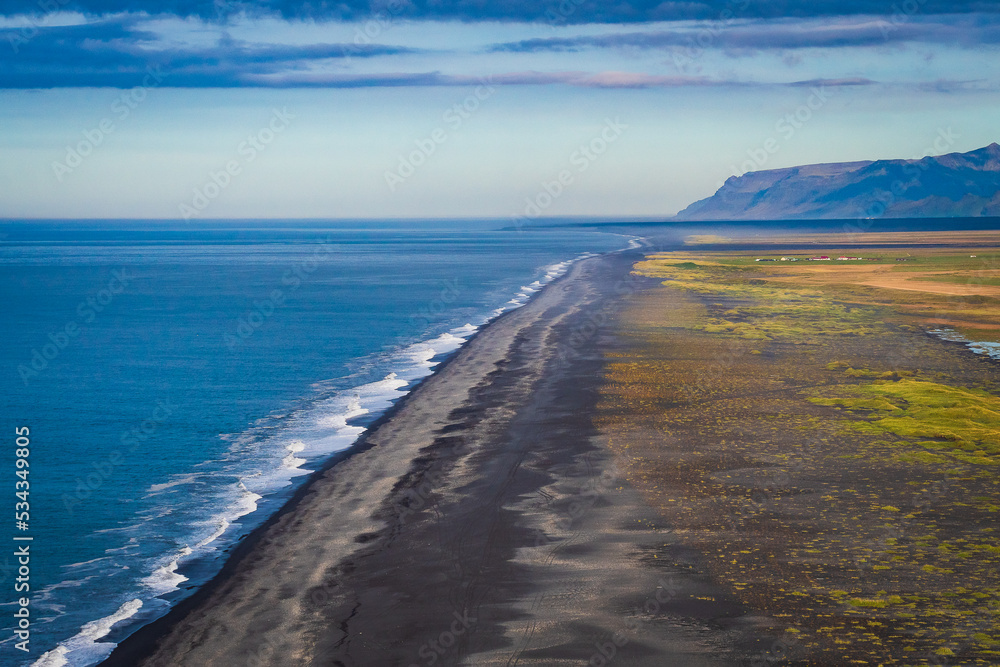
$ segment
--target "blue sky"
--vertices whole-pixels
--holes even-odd
[[[507,217],[526,214],[665,217],[712,193],[733,173],[805,163],[919,156],[979,148],[1000,139],[1000,4],[989,2],[730,2],[594,3],[575,0],[504,3],[443,2],[239,3],[230,1],[131,3],[127,11],[100,0],[5,1],[0,28],[0,217],[232,218],[237,217]]]

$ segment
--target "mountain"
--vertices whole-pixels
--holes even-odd
[[[1000,216],[1000,145],[994,144],[968,153],[955,153],[916,160],[891,160],[822,164],[752,172],[739,177],[732,177],[711,197],[695,202],[676,216],[676,220],[769,220],[792,219],[840,219],[894,217],[979,217]]]

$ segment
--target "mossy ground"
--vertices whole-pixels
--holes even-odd
[[[887,379],[860,386],[842,386],[808,398],[813,403],[845,409],[864,419],[850,423],[860,431],[890,433],[964,463],[991,466],[1000,465],[1000,398],[986,391],[952,386],[918,379],[901,378],[897,380]],[[846,373],[857,376],[853,368]]]
[[[757,263],[754,255],[731,253],[671,253],[654,256],[636,267],[642,274],[669,279],[678,287],[695,291],[709,289],[705,283],[725,283],[724,291],[733,294],[744,293],[752,297],[754,286],[772,289],[770,299],[826,299],[879,308],[895,321],[927,328],[951,327],[973,340],[1000,341],[1000,248],[904,251],[889,249],[822,251],[829,256],[856,255],[882,258],[877,262],[809,262],[804,259],[817,252],[809,251],[796,255],[803,261],[793,262]],[[937,293],[933,291],[948,286],[959,288],[957,294]],[[906,256],[907,262],[895,262],[896,256]]]
[[[750,607],[774,618],[774,632],[796,637],[797,663],[815,665],[1000,664],[1000,474],[1000,403],[997,364],[927,336],[901,318],[893,304],[869,298],[852,300],[849,290],[771,283],[755,267],[689,255],[639,263],[638,272],[667,279],[666,285],[635,297],[616,326],[626,348],[611,355],[597,422],[630,479],[673,527],[658,558],[670,561],[678,544],[704,554],[706,570]]]

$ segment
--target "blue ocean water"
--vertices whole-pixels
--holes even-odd
[[[580,230],[499,231],[500,222],[467,221],[408,223],[241,223],[187,225],[61,222],[0,224],[0,283],[4,324],[0,331],[0,393],[6,442],[3,457],[8,546],[30,544],[30,654],[15,648],[17,558],[12,547],[0,559],[0,576],[10,592],[0,600],[0,665],[90,665],[104,658],[124,635],[156,617],[215,573],[230,546],[277,509],[319,463],[350,446],[374,419],[488,320],[523,303],[582,255],[625,248],[630,240],[623,235]],[[26,531],[15,525],[15,428],[29,427],[30,515]]]

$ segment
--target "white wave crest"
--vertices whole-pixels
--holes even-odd
[[[108,635],[116,624],[133,617],[144,605],[141,599],[132,599],[121,605],[117,611],[110,615],[84,624],[78,634],[63,642],[55,648],[43,654],[33,663],[31,667],[60,667],[70,664],[71,659],[74,663],[91,664],[107,657],[116,645],[109,642],[98,642],[98,640]],[[73,659],[78,655],[79,659]]]
[[[154,569],[153,573],[143,580],[143,584],[156,595],[161,595],[178,588],[187,578],[177,572],[180,560],[194,552],[190,547],[185,546],[176,553],[170,561]]]

